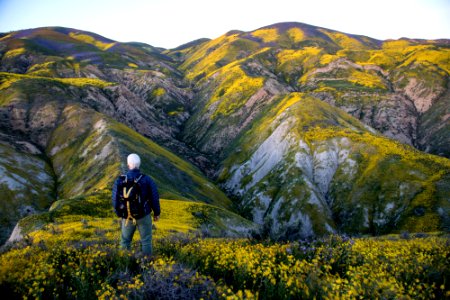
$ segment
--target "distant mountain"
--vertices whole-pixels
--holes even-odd
[[[231,105],[221,99],[237,98],[231,102],[242,107],[258,90],[259,96],[251,102],[261,106],[262,98],[271,99],[275,96],[292,91],[304,92],[342,109],[387,136],[431,153],[449,157],[449,106],[448,81],[450,49],[449,40],[428,41],[403,39],[395,41],[379,41],[367,37],[351,35],[299,23],[283,23],[266,27],[250,32],[231,32],[219,38],[203,44],[201,48],[194,50],[180,67],[186,74],[187,78],[199,81],[196,85],[199,91],[197,98],[203,103],[209,101],[208,109],[214,101],[213,110],[217,106],[216,114],[232,115]],[[237,91],[235,96],[231,88],[249,85],[245,92]]]
[[[375,234],[401,230],[424,231],[450,228],[450,95],[449,91],[450,41],[405,39],[382,41],[300,23],[279,23],[248,32],[232,31],[214,40],[202,39],[168,50],[141,43],[119,43],[90,32],[58,27],[30,29],[0,35],[0,150],[4,154],[0,160],[1,188],[7,199],[1,201],[2,223],[8,228],[0,239],[4,240],[20,217],[45,210],[56,200],[109,190],[127,154],[133,150],[144,157],[144,171],[155,177],[165,198],[203,201],[239,213],[260,225],[261,233],[277,238],[300,238],[332,232],[367,233]],[[234,204],[211,181],[216,181],[233,200]]]

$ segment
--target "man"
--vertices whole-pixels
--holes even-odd
[[[139,155],[132,153],[127,158],[127,164],[129,170],[125,176],[120,176],[115,182],[113,187],[112,198],[113,206],[117,215],[121,217],[121,240],[120,244],[121,248],[129,250],[135,230],[138,228],[141,238],[142,251],[144,255],[152,255],[152,226],[151,211],[153,211],[153,221],[158,221],[160,216],[160,207],[159,196],[156,185],[150,177],[141,173],[139,169],[141,162]],[[136,197],[132,200],[127,198],[129,197]],[[138,194],[132,196],[133,192]]]

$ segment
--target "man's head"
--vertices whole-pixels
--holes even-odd
[[[135,169],[139,169],[141,162],[140,157],[136,154],[133,153],[128,156],[127,159],[128,168],[131,170]]]

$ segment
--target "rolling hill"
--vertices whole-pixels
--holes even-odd
[[[450,226],[450,155],[449,98],[450,41],[405,39],[382,41],[300,23],[279,23],[248,32],[231,31],[215,39],[201,39],[174,49],[163,49],[140,43],[119,43],[90,32],[60,27],[39,28],[0,34],[0,152],[1,189],[5,197],[1,202],[3,232],[0,241],[5,240],[18,220],[27,215],[45,211],[54,203],[70,203],[99,193],[104,205],[113,180],[124,168],[124,159],[129,152],[138,152],[143,159],[143,171],[155,178],[164,199],[201,202],[222,212],[210,226],[222,226],[222,234],[239,224],[247,235],[255,226],[236,213],[258,224],[261,234],[277,239],[296,239],[338,232],[379,234],[404,230],[415,231],[449,230]],[[27,233],[36,227],[25,225]]]

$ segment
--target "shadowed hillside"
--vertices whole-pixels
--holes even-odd
[[[111,189],[113,180],[122,172],[126,171],[125,160],[127,155],[132,152],[140,153],[142,158],[142,171],[154,178],[158,185],[163,198],[202,201],[230,209],[232,205],[230,200],[194,166],[128,127],[93,109],[82,100],[86,93],[105,94],[110,83],[99,80],[80,78],[64,79],[2,73],[2,106],[0,110],[3,117],[0,124],[2,131],[2,139],[1,150],[3,154],[1,162],[3,199],[1,203],[4,213],[2,219],[2,241],[6,240],[15,224],[21,217],[47,209],[53,201]]]

